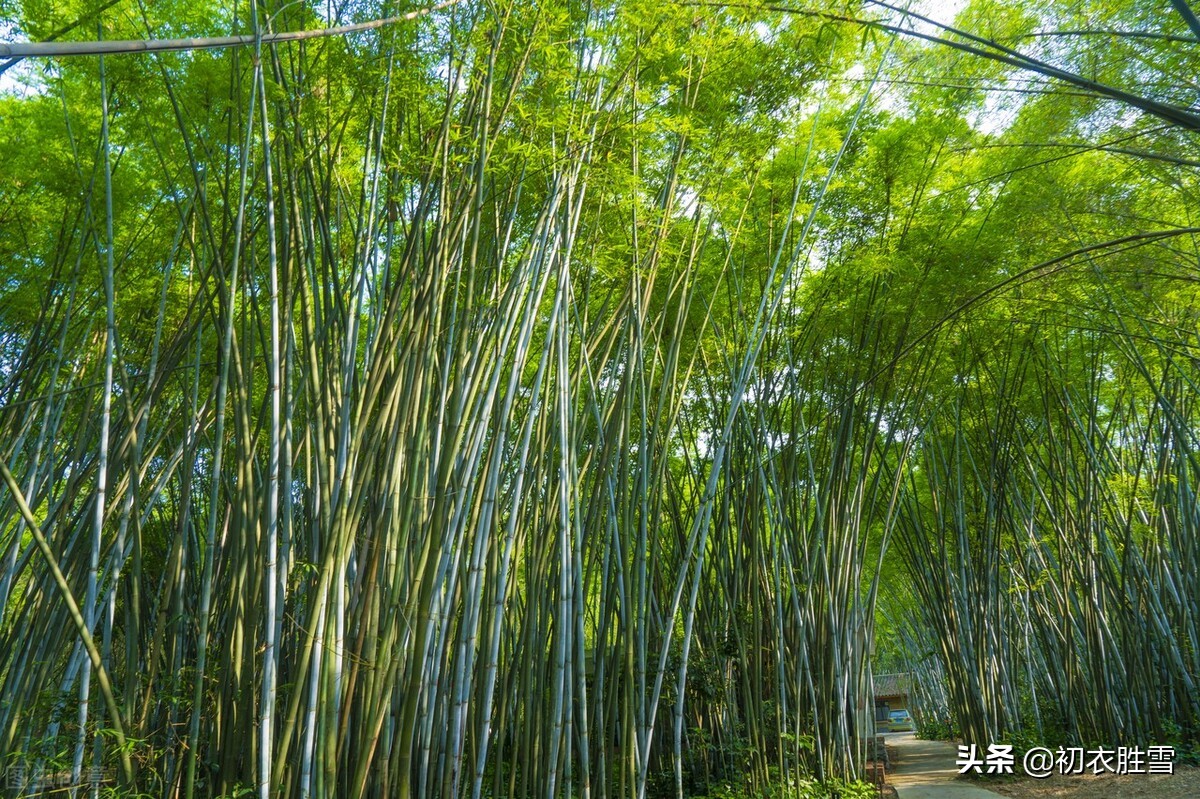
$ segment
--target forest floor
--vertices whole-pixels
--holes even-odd
[[[1013,799],[1195,799],[1200,796],[1200,768],[1176,765],[1175,773],[1167,775],[1056,775],[1046,779],[1036,779],[1023,775],[989,785],[992,790]]]
[[[895,788],[900,799],[1073,799],[1195,799],[1200,796],[1200,768],[1176,765],[1175,773],[1166,775],[1054,775],[1045,779],[1035,779],[1024,774],[971,780],[959,777],[956,765],[957,749],[954,743],[919,740],[911,733],[885,735],[894,769],[888,774],[888,782]]]

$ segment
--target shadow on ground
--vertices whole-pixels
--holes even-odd
[[[900,799],[1005,799],[1001,795],[985,788],[974,786],[957,779],[958,771],[956,766],[957,748],[955,744],[938,741],[918,740],[913,733],[892,733],[885,735],[886,744],[893,749],[895,754],[893,771],[888,775],[888,782],[895,787]]]

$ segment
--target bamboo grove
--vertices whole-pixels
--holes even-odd
[[[1200,598],[1197,256],[1196,17],[1139,1],[1096,8],[970,3],[951,28],[884,2],[822,6],[653,2],[249,3],[29,2],[0,4],[10,29],[61,54],[0,64],[31,87],[0,95],[0,477],[0,760],[31,785],[47,774],[103,775],[104,792],[169,797],[668,797],[735,788],[746,795],[821,796],[860,774],[876,668],[913,669],[927,721],[945,717],[969,741],[1176,743],[1185,753],[1200,737]],[[127,42],[186,38],[193,44],[139,54]],[[313,39],[280,35],[385,20]]]

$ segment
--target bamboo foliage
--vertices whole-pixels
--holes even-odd
[[[926,484],[910,480],[901,527],[904,557],[915,575],[928,627],[938,632],[951,712],[966,739],[983,742],[1022,734],[1035,741],[1094,742],[1185,741],[1196,723],[1194,587],[1185,565],[1195,559],[1194,515],[1189,485],[1195,482],[1195,424],[1192,415],[1190,365],[1172,356],[1166,341],[1151,359],[1126,337],[1114,355],[1084,341],[1076,343],[1089,367],[1085,380],[1068,379],[1060,355],[1044,345],[1016,361],[1003,384],[987,388],[1005,396],[1006,412],[993,420],[973,416],[983,410],[968,388],[952,409],[956,422],[926,458]],[[1105,362],[1130,371],[1152,388],[1150,395],[1136,386],[1113,394],[1105,378]],[[1017,398],[1023,381],[1034,382],[1043,407],[1023,406]],[[983,434],[972,441],[971,428]]]
[[[870,247],[905,258],[912,221],[845,233],[868,138],[880,129],[878,81],[895,65],[894,41],[850,42],[820,18],[777,10],[647,3],[459,3],[420,8],[389,3],[348,26],[295,2],[239,4],[229,51],[118,57],[134,33],[121,32],[101,64],[68,59],[53,87],[70,153],[60,221],[42,258],[50,283],[33,285],[0,386],[0,757],[40,775],[114,768],[122,790],[166,797],[679,797],[734,781],[757,793],[856,775],[867,752],[876,600],[891,587],[884,559],[893,540],[920,598],[908,638],[938,653],[921,671],[973,741],[1056,724],[1075,737],[1160,733],[1197,722],[1195,444],[1193,334],[1149,336],[1133,311],[1097,347],[1047,339],[956,372],[948,390],[939,338],[995,294],[1106,248],[1171,245],[1194,228],[1112,236],[996,282],[922,331],[895,309],[897,280],[884,269],[844,275]],[[1124,701],[1101,711],[1085,700],[1097,682]],[[941,166],[933,156],[912,189],[915,205]],[[867,78],[834,88],[854,56]],[[75,95],[99,85],[99,116]],[[1127,391],[1095,376],[1119,364]]]
[[[252,784],[260,795],[649,795],[672,770],[680,792],[705,757],[686,720],[715,713],[721,737],[774,737],[750,763],[765,780],[769,758],[798,776],[815,766],[778,746],[782,730],[808,730],[815,693],[771,721],[724,696],[699,700],[689,689],[692,640],[706,642],[710,587],[735,578],[742,565],[709,557],[747,522],[771,542],[779,515],[734,522],[730,453],[743,446],[742,399],[719,407],[714,451],[697,446],[710,411],[693,399],[697,379],[747,393],[762,342],[802,260],[807,229],[787,234],[775,247],[773,276],[738,300],[760,306],[745,329],[729,328],[725,370],[697,347],[722,313],[714,303],[733,265],[764,254],[746,228],[723,229],[716,219],[745,220],[754,188],[706,196],[690,211],[678,207],[683,172],[697,180],[687,132],[658,141],[639,122],[629,166],[634,182],[655,187],[656,200],[622,200],[604,149],[625,135],[623,115],[653,115],[627,63],[587,61],[630,47],[612,30],[579,41],[570,94],[550,101],[561,116],[545,151],[525,152],[513,111],[545,62],[537,48],[587,19],[560,15],[532,21],[465,7],[448,20],[454,57],[429,75],[442,115],[428,127],[429,103],[396,90],[406,31],[380,36],[385,91],[371,96],[343,85],[369,107],[353,148],[314,124],[300,87],[336,85],[264,34],[248,58],[232,55],[229,157],[210,163],[211,132],[194,129],[173,70],[159,70],[178,144],[189,159],[174,206],[177,247],[161,269],[151,365],[125,347],[110,285],[104,347],[60,297],[28,335],[30,361],[7,387],[5,459],[15,476],[7,514],[28,494],[19,526],[6,522],[7,586],[21,598],[5,604],[4,752],[53,771],[72,685],[80,685],[75,774],[120,757],[122,781],[161,795],[227,795]],[[722,67],[702,35],[680,51],[685,71],[676,113],[694,113]],[[614,213],[631,213],[632,242],[617,278],[602,286],[585,259],[613,243],[605,226]],[[742,641],[740,669],[756,690],[790,685],[778,656]],[[63,592],[83,613],[84,634],[104,628],[101,660],[56,620]],[[107,718],[85,715],[91,669],[116,675]],[[82,364],[71,418],[47,375],[66,359]],[[57,591],[20,536],[45,528],[48,562],[64,564]],[[120,272],[109,207],[107,276]],[[796,178],[828,187],[837,162]],[[753,584],[763,624],[775,585]],[[834,674],[819,687],[847,700],[854,692]],[[759,466],[745,477],[761,491],[779,492]],[[95,232],[72,244],[82,263]],[[846,727],[821,736],[853,746]],[[187,262],[186,292],[172,272]]]

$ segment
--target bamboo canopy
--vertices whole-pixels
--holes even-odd
[[[1185,757],[1200,750],[1200,332],[1197,117],[1189,88],[1200,62],[1187,3],[1151,10],[1123,1],[1092,12],[1020,1],[1000,14],[972,2],[953,21],[874,1],[857,17],[837,5],[481,0],[349,3],[346,25],[323,2],[89,1],[66,9],[16,2],[3,22],[44,41],[0,45],[27,90],[0,96],[0,755],[30,792],[111,774],[116,795],[172,797],[527,797],[842,796],[869,791],[870,703],[900,673],[920,732],[976,744],[1171,744]]]

